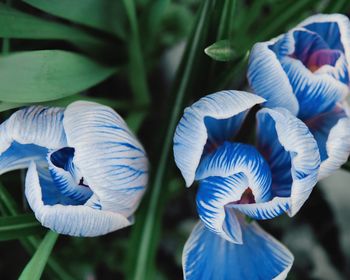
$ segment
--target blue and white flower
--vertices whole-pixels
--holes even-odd
[[[174,154],[176,163],[189,187],[195,180],[200,182],[196,198],[198,213],[201,220],[192,233],[185,247],[183,255],[184,274],[186,279],[213,279],[213,274],[218,279],[258,279],[284,279],[293,263],[293,256],[285,247],[262,230],[255,222],[246,223],[244,215],[254,219],[271,219],[286,212],[290,216],[295,215],[309,196],[317,181],[320,159],[317,143],[305,124],[284,108],[262,109],[256,114],[257,124],[256,137],[257,141],[256,145],[234,142],[246,115],[253,106],[265,102],[263,98],[246,92],[234,91],[223,91],[206,96],[187,108],[177,127],[174,138]]]
[[[90,102],[77,101],[71,104],[66,109],[37,106],[33,106],[17,111],[7,120],[0,125],[0,174],[19,168],[28,168],[25,183],[25,194],[31,208],[42,225],[59,233],[77,236],[98,236],[130,225],[133,221],[133,214],[136,209],[145,190],[148,177],[148,162],[144,149],[127,127],[122,118],[109,107]]]
[[[349,92],[350,74],[349,70],[350,60],[350,22],[346,16],[338,14],[325,15],[319,14],[308,18],[288,32],[269,41],[255,44],[251,52],[248,71],[248,79],[254,92],[266,99],[265,106],[270,108],[279,107],[284,107],[304,121],[313,134],[318,144],[322,161],[319,174],[319,180],[331,174],[347,161],[350,151],[350,124],[349,113],[345,98]]]

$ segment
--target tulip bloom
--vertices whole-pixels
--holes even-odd
[[[127,226],[132,223],[132,216],[144,192],[148,176],[146,155],[141,145],[129,130],[121,117],[109,107],[90,102],[77,101],[71,104],[65,109],[33,106],[15,112],[10,118],[0,125],[0,173],[21,168],[28,168],[25,183],[25,194],[29,203],[37,218],[44,226],[59,233],[77,236],[98,236]]]
[[[349,91],[350,35],[350,23],[348,17],[338,14],[331,15],[317,15],[309,17],[287,33],[269,41],[255,44],[251,52],[248,71],[248,79],[254,92],[266,99],[265,106],[270,108],[279,107],[284,107],[304,121],[316,139],[320,152],[322,161],[319,174],[319,180],[331,174],[347,161],[350,151],[350,120],[347,105],[344,100]]]
[[[286,212],[291,216],[295,215],[308,197],[317,181],[320,158],[317,144],[309,130],[303,122],[296,118],[287,109],[261,109],[257,114],[256,146],[233,142],[250,108],[265,101],[260,96],[238,91],[223,91],[204,97],[186,109],[177,127],[174,138],[174,154],[176,163],[189,187],[195,179],[200,182],[196,200],[198,212],[201,221],[195,228],[185,246],[183,254],[183,266],[185,279],[280,279],[286,276],[293,262],[293,256],[283,245],[263,231],[256,222],[246,222],[244,216],[254,219],[270,219]]]

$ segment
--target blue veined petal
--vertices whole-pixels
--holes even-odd
[[[84,204],[91,196],[93,194],[87,183],[82,176],[77,168],[73,165],[74,149],[72,148],[66,147],[59,150],[49,153],[48,157],[49,169],[54,183],[56,187],[61,193],[63,195],[79,203],[80,204]]]
[[[37,166],[37,170],[42,194],[42,200],[44,205],[53,205],[57,204],[68,205],[77,205],[80,203],[78,202],[73,200],[63,195],[57,188],[55,184],[52,179],[51,175],[47,167],[43,167]]]
[[[301,22],[298,26],[302,27],[318,34],[327,42],[331,49],[336,49],[340,50],[344,52],[348,63],[350,62],[350,23],[348,17],[344,15],[340,14],[320,14],[309,17]]]
[[[115,212],[99,210],[83,205],[62,205],[58,204],[54,205],[45,205],[43,202],[43,198],[37,170],[34,161],[29,166],[26,178],[25,193],[29,204],[35,214],[36,218],[40,221],[42,225],[62,234],[66,234],[76,236],[96,236],[105,234],[122,228],[130,225],[131,223],[126,217],[121,214]]]
[[[288,78],[281,65],[277,57],[277,56],[271,48],[275,43],[273,40],[268,42],[256,43],[253,47],[250,54],[248,71],[247,76],[250,85],[255,93],[265,98],[266,99],[265,106],[270,108],[279,107],[287,108],[291,112],[296,115],[299,110],[298,102],[294,94]]]
[[[223,141],[232,139],[238,131],[248,110],[255,105],[264,102],[265,100],[255,95],[244,92],[236,91],[222,91],[202,98],[191,106],[185,109],[184,114],[179,123],[176,129],[174,137],[174,153],[175,161],[185,180],[188,187],[193,183],[196,171],[206,147],[214,150],[216,146],[220,145]]]
[[[0,125],[0,154],[7,150],[14,141],[20,144],[32,144],[50,149],[55,149],[67,146],[62,123],[63,115],[63,109],[55,107],[51,108],[40,106],[31,106],[13,113],[10,118]]]
[[[242,235],[239,223],[236,216],[235,212],[225,207],[229,203],[240,200],[244,191],[249,187],[248,178],[242,173],[238,173],[228,177],[215,177],[215,176],[204,179],[200,181],[200,186],[196,196],[198,215],[205,224],[207,228],[216,233],[227,240],[231,242],[242,244]]]
[[[330,175],[340,168],[348,159],[350,152],[350,119],[347,112],[346,104],[338,104],[336,108],[332,111],[318,116],[315,118],[308,120],[306,123],[316,139],[320,151],[321,159],[321,164],[318,179],[320,180]]]
[[[334,75],[329,75],[322,71],[317,72],[313,72],[304,65],[302,61],[295,58],[294,55],[297,40],[305,34],[315,34],[307,30],[298,28],[300,29],[293,29],[282,37],[273,47],[274,50],[279,57],[279,60],[288,78],[299,104],[299,110],[298,117],[305,120],[318,114],[332,110],[336,104],[336,103],[345,98],[349,90],[347,85],[334,78]],[[340,67],[339,72],[340,73],[344,70],[343,63],[341,62],[335,64]],[[331,67],[329,64],[327,67]]]
[[[204,156],[196,172],[196,180],[212,179],[208,177],[229,177],[236,174],[241,173],[246,176],[248,183],[247,187],[251,189],[254,196],[254,200],[257,202],[263,202],[271,200],[271,175],[269,167],[267,163],[258,151],[252,146],[246,144],[225,142],[225,143],[212,153]]]
[[[320,157],[317,144],[311,133],[305,124],[283,108],[269,109],[265,108],[260,110],[257,114],[257,134],[258,148],[265,157],[271,168],[273,195],[279,197],[290,197],[290,206],[287,213],[291,216],[295,215],[309,196],[317,181],[318,170],[320,165]]]
[[[35,161],[41,165],[47,165],[46,157],[48,150],[45,148],[31,144],[20,144],[14,140],[8,149],[6,149],[0,156],[0,175],[10,171],[18,169],[27,168],[31,161]]]
[[[109,107],[90,102],[77,101],[69,105],[65,111],[63,123],[66,134],[68,146],[75,149],[73,161],[74,166],[79,170],[93,192],[100,200],[102,210],[114,211],[129,217],[136,209],[145,190],[148,177],[148,163],[145,152],[142,146],[135,137],[129,130],[121,117]]]
[[[187,280],[194,280],[219,279],[223,280],[236,279],[285,279],[293,263],[294,258],[290,251],[283,245],[260,228],[255,222],[248,224],[241,218],[241,224],[243,241],[242,245],[229,242],[207,229],[201,222],[196,225],[185,245],[182,257],[184,278]]]

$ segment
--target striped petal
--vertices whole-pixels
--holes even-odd
[[[29,167],[26,178],[25,187],[25,193],[29,204],[35,214],[36,218],[40,221],[42,225],[62,234],[66,234],[76,236],[96,236],[105,234],[130,225],[131,223],[126,217],[118,213],[109,211],[97,210],[87,206],[81,205],[62,205],[58,204],[52,205],[45,205],[43,199],[42,188],[40,184],[39,178],[35,163],[33,161]]]
[[[287,213],[291,216],[295,215],[303,204],[307,199],[316,183],[320,161],[320,157],[317,144],[311,133],[305,124],[290,113],[286,109],[278,108],[273,110],[265,108],[261,110],[257,113],[257,138],[259,151],[263,154],[271,169],[272,177],[272,191],[274,197],[279,197],[290,198],[290,205]]]
[[[234,201],[239,201],[243,193],[247,188],[249,186],[248,179],[243,173],[238,173],[228,177],[216,177],[214,176],[200,181],[200,187],[197,193],[197,208],[200,219],[203,221],[208,229],[224,238],[230,242],[242,244],[242,235],[239,223],[235,213],[232,209],[226,208],[225,206]]]
[[[201,222],[196,225],[185,245],[183,253],[183,272],[185,280],[228,279],[285,279],[295,259],[289,250],[270,235],[264,232],[255,222],[248,224],[241,217],[240,220],[242,230],[243,244],[236,244],[229,242],[207,229]]]
[[[88,185],[84,184],[84,179],[77,168],[73,165],[74,149],[66,147],[59,150],[50,153],[48,156],[49,169],[54,183],[56,188],[66,197],[68,197],[74,201],[78,202],[79,204],[83,204],[90,198],[93,193]]]
[[[318,178],[320,180],[330,175],[340,168],[348,159],[350,152],[350,119],[346,111],[349,109],[345,108],[339,103],[338,106],[332,111],[318,116],[307,121],[306,123],[316,139],[320,151],[321,159],[321,164]]]
[[[50,108],[39,106],[33,106],[18,111],[11,115],[11,117],[0,125],[0,174],[13,170],[23,168],[27,168],[31,161],[35,161],[42,166],[46,164],[46,156],[49,148],[56,148],[65,145],[65,136],[62,125],[63,111],[58,108]]]
[[[13,113],[10,118],[0,125],[0,154],[7,150],[14,141],[20,144],[32,144],[50,149],[57,149],[66,146],[66,141],[62,123],[63,115],[63,109],[55,107],[51,108],[40,106],[31,106]]]
[[[226,239],[233,242],[239,243],[241,235],[234,217],[234,212],[228,210],[237,210],[249,216],[254,219],[270,219],[286,212],[289,208],[290,202],[290,198],[278,198],[272,199],[271,178],[270,168],[263,158],[255,148],[251,146],[242,144],[225,142],[226,143],[214,153],[204,157],[198,169],[196,179],[200,181],[200,186],[197,197],[197,206],[199,215],[202,220],[209,229]],[[230,226],[230,221],[232,221],[232,226]]]
[[[293,92],[293,89],[290,83],[287,75],[281,65],[275,52],[271,49],[275,42],[273,41],[254,44],[250,54],[247,76],[250,85],[256,94],[266,99],[265,106],[269,108],[280,107],[286,108],[296,116],[299,111],[299,107],[298,102]]]
[[[0,155],[0,175],[10,171],[18,169],[27,168],[32,160],[41,165],[47,165],[46,158],[48,151],[47,149],[42,147],[31,144],[20,144],[15,141]]]
[[[307,18],[298,25],[298,27],[302,27],[318,34],[319,34],[330,47],[332,49],[336,49],[341,51],[345,53],[346,60],[350,63],[350,23],[348,17],[344,15],[340,14],[319,14]]]
[[[332,76],[321,72],[314,73],[303,64],[303,61],[295,58],[296,47],[298,42],[307,38],[312,42],[314,33],[303,29],[294,29],[286,34],[273,48],[279,57],[279,60],[288,78],[299,104],[299,110],[298,117],[302,119],[308,119],[318,114],[332,110],[336,103],[341,100],[344,99],[348,92],[348,86]]]
[[[235,91],[224,91],[215,93],[202,98],[190,107],[186,108],[184,114],[179,123],[176,129],[174,137],[174,153],[175,161],[185,180],[188,187],[193,183],[196,171],[203,153],[209,153],[226,140],[232,139],[238,131],[248,110],[255,105],[264,102],[262,98],[245,92]]]
[[[65,111],[63,123],[66,134],[68,146],[74,148],[74,153],[73,164],[79,171],[88,184],[93,193],[99,198],[102,210],[118,212],[128,217],[135,211],[145,190],[148,177],[148,164],[146,155],[141,145],[130,131],[121,117],[109,107],[90,102],[77,101],[69,105]]]
[[[271,173],[268,165],[264,159],[254,147],[246,144],[226,142],[214,152],[208,155],[204,156],[199,167],[196,174],[196,180],[212,179],[208,177],[220,177],[225,178],[240,173],[244,174],[248,183],[245,189],[248,187],[252,190],[253,195],[256,202],[264,202],[271,199]],[[240,193],[242,191],[236,190]]]

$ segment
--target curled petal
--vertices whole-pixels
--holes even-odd
[[[57,149],[66,146],[66,142],[65,135],[62,124],[63,114],[63,109],[54,107],[50,108],[39,106],[31,106],[13,113],[10,118],[0,125],[0,153],[2,153],[8,149],[14,141],[20,144],[32,144],[50,149]]]
[[[341,100],[344,99],[348,92],[348,86],[330,75],[325,74],[321,71],[314,73],[304,65],[302,60],[294,58],[298,42],[307,38],[312,41],[315,34],[312,32],[305,29],[293,29],[282,37],[273,48],[279,57],[279,60],[284,70],[288,77],[290,84],[299,103],[299,110],[298,117],[304,120],[312,117],[318,114],[332,110],[336,103]],[[338,64],[343,67],[343,63]]]
[[[243,173],[238,173],[228,177],[211,177],[201,180],[199,189],[197,195],[197,208],[199,216],[205,224],[207,228],[229,241],[241,244],[242,240],[241,230],[235,212],[224,207],[234,201],[239,201],[243,193],[247,188],[249,184],[248,179]]]
[[[264,202],[271,199],[271,173],[268,165],[264,159],[254,147],[246,144],[226,142],[211,154],[205,156],[202,160],[196,174],[196,180],[202,180],[211,177],[229,177],[236,174],[241,173],[245,175],[248,181],[248,185],[252,191],[255,202]],[[231,181],[227,181],[228,184]]]
[[[319,14],[307,18],[298,25],[298,27],[302,27],[318,34],[327,42],[331,49],[337,49],[343,51],[345,54],[347,62],[350,62],[350,23],[348,17],[344,15],[340,14]]]
[[[46,158],[47,153],[47,149],[42,147],[31,144],[20,144],[15,141],[0,155],[0,175],[10,171],[18,169],[27,168],[32,160],[41,165],[47,165]]]
[[[272,181],[273,195],[279,197],[290,197],[290,205],[287,213],[291,216],[295,215],[309,196],[317,181],[318,170],[320,165],[320,157],[317,144],[311,133],[305,124],[290,113],[286,109],[278,108],[273,110],[265,108],[259,111],[257,115],[258,127],[257,132],[258,148],[265,157],[270,166],[272,174]]]
[[[330,175],[340,168],[348,159],[350,152],[350,118],[344,109],[339,104],[333,111],[320,115],[313,119],[307,121],[307,124],[314,136],[317,142],[321,156],[321,164],[318,179],[320,180]]]
[[[34,212],[37,219],[41,222],[43,226],[47,227],[56,232],[76,236],[96,236],[105,234],[130,225],[131,223],[126,217],[118,213],[108,211],[98,210],[82,205],[62,205],[58,204],[52,205],[45,205],[43,202],[42,188],[41,188],[38,174],[34,161],[29,166],[26,180],[25,193],[30,206]]]
[[[63,123],[66,134],[68,146],[75,149],[73,161],[74,166],[79,170],[93,192],[100,200],[102,209],[117,212],[129,217],[135,210],[138,205],[146,187],[148,176],[148,163],[145,152],[142,146],[135,137],[129,130],[121,117],[109,107],[90,102],[79,101],[69,105],[65,111]]]
[[[255,105],[266,101],[258,96],[244,92],[236,91],[224,91],[215,93],[202,98],[190,107],[186,108],[184,114],[179,123],[176,129],[174,139],[174,153],[175,161],[185,180],[188,187],[193,183],[196,170],[199,164],[204,151],[210,152],[220,145],[226,140],[232,139],[238,131],[248,110]]]
[[[250,85],[256,94],[266,99],[265,106],[270,108],[279,107],[287,108],[291,112],[296,115],[299,111],[299,107],[298,102],[294,94],[287,75],[284,71],[279,61],[277,56],[271,48],[274,43],[273,41],[254,44],[250,54],[248,71],[247,75]]]
[[[80,173],[77,169],[72,162],[74,154],[69,153],[66,160],[68,165],[68,169],[61,167],[60,163],[65,164],[62,162],[57,162],[57,154],[64,154],[62,151],[68,148],[64,148],[50,153],[48,156],[49,169],[54,183],[56,188],[61,192],[61,194],[83,205],[91,196],[92,192],[88,185],[79,185],[80,177],[82,182],[84,178],[80,176],[76,173]]]
[[[185,245],[183,253],[183,271],[185,280],[210,279],[285,279],[295,259],[289,250],[270,235],[265,232],[254,222],[249,224],[240,219],[241,226],[242,230],[243,244],[235,244],[227,241],[216,234],[208,230],[201,222],[196,225]]]

